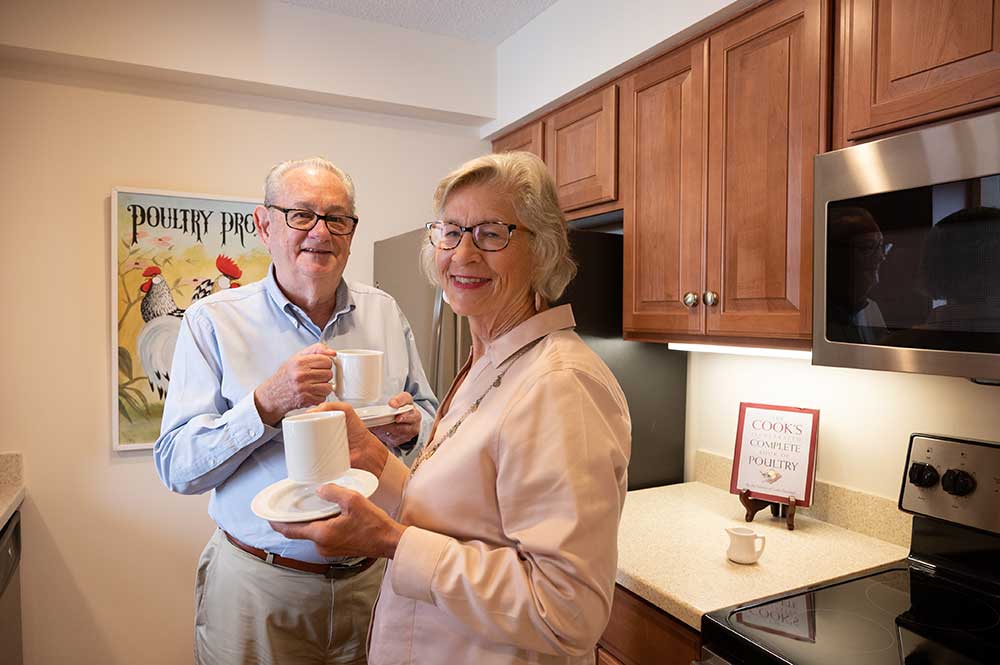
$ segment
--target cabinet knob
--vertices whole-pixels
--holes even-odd
[[[713,306],[717,304],[719,299],[717,293],[713,291],[706,291],[703,295],[703,300],[706,306]]]
[[[682,301],[685,306],[689,308],[693,308],[697,305],[699,300],[698,295],[694,292],[686,292],[683,297]]]

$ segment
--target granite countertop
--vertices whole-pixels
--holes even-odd
[[[0,529],[4,526],[13,513],[17,510],[26,495],[23,480],[23,465],[21,453],[2,452],[0,456]]]
[[[772,518],[768,509],[758,513],[754,522],[746,524],[738,496],[697,481],[627,493],[619,533],[618,583],[696,630],[701,630],[701,616],[717,609],[855,574],[905,559],[909,550],[897,545],[797,514],[794,531],[787,530],[784,519]],[[756,564],[743,565],[730,562],[726,556],[729,540],[725,527],[748,526],[767,538],[764,552]]]

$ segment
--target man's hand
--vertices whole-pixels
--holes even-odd
[[[372,428],[372,432],[383,442],[393,448],[397,448],[419,435],[422,417],[420,412],[414,405],[414,408],[395,417],[395,421],[391,424]],[[390,407],[397,408],[407,404],[413,404],[413,397],[408,392],[402,392],[390,399],[388,403]]]
[[[270,377],[258,386],[254,392],[255,404],[262,421],[267,425],[274,426],[291,410],[314,406],[323,402],[333,390],[331,383],[333,376],[332,363],[336,352],[322,343],[316,343],[293,355]]]
[[[355,556],[393,558],[398,544],[405,527],[392,519],[382,510],[357,492],[332,484],[326,484],[317,489],[317,494],[325,500],[338,503],[342,513],[329,519],[304,523],[292,523],[270,522],[272,528],[288,538],[314,541],[319,554],[324,557]]]

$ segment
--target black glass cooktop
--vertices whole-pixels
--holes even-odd
[[[1000,665],[1000,598],[993,589],[985,590],[914,567],[896,568],[809,591],[706,615],[702,628],[705,644],[716,646],[745,665],[768,665],[772,663],[802,665]]]

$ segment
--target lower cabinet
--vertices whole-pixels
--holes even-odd
[[[616,658],[600,647],[597,647],[595,653],[596,658],[595,659],[596,665],[624,665],[624,663]]]
[[[597,647],[595,661],[599,665],[688,665],[699,659],[701,644],[700,633],[629,591],[620,586],[616,585],[610,621]]]

